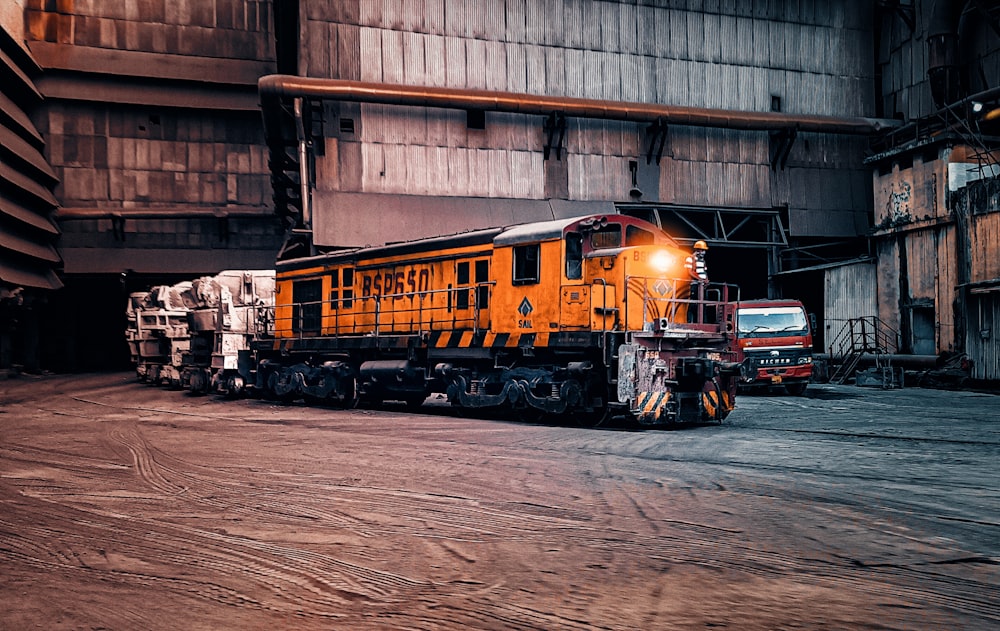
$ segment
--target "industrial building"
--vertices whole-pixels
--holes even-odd
[[[996,175],[1000,87],[1000,10],[983,1],[748,0],[141,0],[17,0],[0,12],[1,132],[0,364],[73,370],[122,367],[127,358],[121,331],[127,292],[225,269],[270,267],[278,257],[594,212],[622,212],[656,220],[683,243],[708,240],[711,275],[741,285],[744,297],[799,297],[816,315],[819,350],[831,348],[847,321],[868,316],[890,331],[899,353],[968,353],[980,379],[1000,379],[995,340],[1000,324],[1000,262]]]

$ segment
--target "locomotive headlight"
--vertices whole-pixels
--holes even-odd
[[[670,271],[674,264],[674,258],[666,251],[661,250],[654,252],[650,258],[650,264],[657,272],[664,273]]]

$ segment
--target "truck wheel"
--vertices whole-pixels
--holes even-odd
[[[808,384],[804,382],[800,383],[785,384],[785,388],[788,394],[795,396],[801,396],[805,393]]]

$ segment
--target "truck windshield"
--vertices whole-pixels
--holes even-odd
[[[772,336],[776,334],[791,335],[807,333],[807,322],[805,314],[801,307],[790,306],[788,307],[740,308],[737,315],[738,321],[738,332],[740,336],[747,337],[759,335],[767,335]]]

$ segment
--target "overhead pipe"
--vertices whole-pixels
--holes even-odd
[[[282,75],[270,75],[259,78],[258,88],[267,121],[267,109],[277,106],[282,99],[306,98],[327,100],[487,111],[540,115],[549,115],[556,111],[572,117],[651,123],[659,121],[677,125],[763,131],[793,129],[803,132],[868,135],[893,129],[901,125],[899,121],[886,119],[729,110],[657,104],[538,95],[509,92],[403,85]]]

